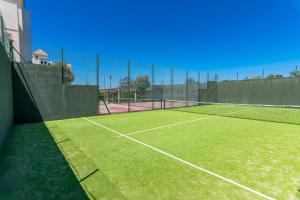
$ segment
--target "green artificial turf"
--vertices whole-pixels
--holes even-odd
[[[0,199],[5,200],[20,199],[24,200],[39,199],[60,199],[79,200],[88,199],[87,195],[80,185],[78,181],[52,137],[46,126],[42,123],[35,124],[30,124],[18,125],[14,127],[12,132],[6,143],[4,148],[0,155]]]
[[[177,123],[181,124],[134,134],[128,136],[191,163],[216,173],[250,188],[277,199],[299,199],[300,177],[300,159],[299,154],[300,126],[298,125],[242,119],[174,111],[151,111],[144,112],[92,117],[87,119],[118,132],[111,131],[83,119],[75,119],[55,121],[46,123],[48,127],[58,127],[51,132],[54,138],[68,139],[64,145],[71,144],[72,148],[67,148],[57,144],[66,157],[78,180],[90,198],[101,199],[263,199],[262,197],[194,168],[129,139],[125,137],[119,137],[118,133],[129,134],[138,131]],[[80,171],[86,170],[90,166],[99,170],[83,180],[79,177]],[[74,152],[80,152],[80,157],[73,156]],[[182,123],[197,119],[197,121]],[[90,173],[81,173],[85,176]]]

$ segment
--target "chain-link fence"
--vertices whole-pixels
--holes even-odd
[[[102,83],[100,89],[104,102],[108,104],[100,109],[100,114],[105,113],[131,112],[143,110],[161,109],[165,107],[170,108],[174,106],[172,100],[185,101],[188,107],[190,102],[206,102],[248,104],[287,105],[300,105],[300,74],[298,68],[293,66],[289,68],[281,66],[266,66],[266,68],[260,70],[257,66],[254,70],[246,68],[241,70],[229,69],[224,69],[218,73],[210,71],[198,71],[152,64],[146,64],[130,61],[110,59],[104,57],[101,61],[100,69],[100,79]]]
[[[133,61],[129,61],[107,58],[109,57],[101,57],[100,62],[100,86],[99,88],[102,99],[100,105],[100,114],[110,113],[129,112],[148,110],[163,109],[163,99],[191,100],[196,101],[199,99],[199,89],[206,87],[206,83],[204,79],[200,80],[202,74],[192,71],[191,72],[181,69],[175,69],[172,67],[159,66],[154,64],[145,64]]]
[[[300,74],[298,67],[292,66],[289,67],[283,64],[276,66],[272,65],[259,69],[259,67],[247,67],[243,69],[229,68],[219,68],[217,72],[206,70],[202,70],[201,66],[197,72],[195,68],[183,68],[171,66],[163,66],[151,63],[147,64],[131,60],[111,58],[110,57],[84,53],[62,49],[48,49],[49,57],[47,61],[43,61],[42,65],[46,68],[56,68],[62,81],[58,84],[72,86],[80,85],[93,86],[96,88],[98,105],[98,114],[103,114],[152,110],[176,107],[174,101],[184,101],[187,106],[191,106],[196,104],[190,102],[233,103],[234,104],[256,104],[279,105],[300,105]],[[79,99],[82,93],[78,93]],[[73,98],[77,95],[73,93]]]

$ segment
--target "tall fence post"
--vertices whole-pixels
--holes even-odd
[[[209,81],[209,73],[207,73],[207,85]]]
[[[161,83],[161,99],[165,99],[164,88],[164,82],[162,78]]]
[[[85,85],[88,85],[88,79],[87,75],[88,76],[86,71],[85,76],[86,74],[85,79]]]
[[[128,62],[128,94],[129,92],[128,101],[128,112],[131,112],[130,106],[131,100],[131,87],[130,89],[131,85],[130,83],[131,81],[131,74],[130,69],[131,71],[131,64],[129,60]]]
[[[112,84],[111,86],[112,79],[112,75],[110,75],[109,78],[109,88],[108,101],[109,103],[112,102]]]
[[[103,93],[103,97],[104,101],[107,101],[106,96],[106,77],[104,73],[104,77],[103,81],[104,79],[103,89],[104,89]]]
[[[118,90],[119,91],[118,98],[118,105],[121,101],[119,100],[122,100],[124,98],[122,92],[122,90],[125,91],[123,90],[125,89],[120,89],[120,84],[122,80],[122,77],[120,77],[118,87],[119,85]]]
[[[151,77],[152,81],[151,79],[151,84],[152,98],[152,109],[154,110],[155,109],[154,104],[154,86],[155,82],[154,71],[154,64],[152,64],[152,73]]]
[[[64,83],[64,50],[65,49],[61,48],[61,66],[62,64],[61,68],[62,82],[63,85]]]
[[[189,77],[188,70],[186,70],[186,101],[187,101],[186,105],[188,106],[188,102],[189,98],[188,99],[189,91],[189,89],[188,91],[189,87],[188,89],[189,83],[188,84],[189,80],[188,81]]]
[[[200,77],[200,72],[198,72],[198,102],[200,102],[200,89],[201,85],[200,80],[201,82]]]
[[[61,66],[62,64],[61,68],[62,84],[62,100],[63,112],[63,116],[66,117],[66,107],[65,92],[64,77],[64,50],[65,49],[61,48]]]
[[[99,89],[99,69],[100,57],[98,53],[96,56],[96,79],[97,93],[98,95]]]
[[[99,86],[99,67],[100,57],[98,53],[96,56],[96,88],[97,86],[96,90],[97,89],[96,93],[97,95],[97,99],[98,111],[100,114],[100,110],[99,95],[100,91],[98,90],[100,89]],[[100,95],[101,97],[101,94]]]
[[[170,83],[171,89],[170,87],[171,91],[171,98],[170,96],[171,100],[174,100],[174,72],[173,67],[171,67],[170,72]],[[172,109],[173,107],[173,101],[171,101],[171,105],[170,105]]]

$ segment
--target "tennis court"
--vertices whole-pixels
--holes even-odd
[[[298,140],[300,140],[300,110],[295,108],[283,108],[231,105],[204,105],[181,108],[100,116],[45,122],[60,149],[74,172],[81,185],[90,198],[99,199],[295,199],[300,198],[300,165]]]

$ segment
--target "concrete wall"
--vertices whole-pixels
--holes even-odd
[[[90,86],[80,86],[74,85],[62,84],[62,75],[60,66],[43,65],[29,64],[22,64],[20,66],[32,94],[43,119],[44,120],[52,120],[85,116],[89,116],[98,114],[97,91],[96,86],[88,85]]]
[[[252,80],[237,81],[219,82],[210,82],[207,90],[200,90],[200,100],[203,101],[213,102],[228,103],[253,104],[283,105],[300,105],[300,79],[295,78],[293,79],[274,79]]]
[[[66,85],[65,88],[65,118],[81,117],[85,116],[96,115],[98,114],[98,109],[97,111],[98,106],[97,95],[97,86],[72,85]]]
[[[3,46],[0,43],[0,72],[1,70],[0,77],[0,149],[2,145],[6,136],[7,136],[11,129],[13,125],[13,97],[11,73],[11,63],[5,51]]]
[[[18,124],[40,122],[42,121],[41,113],[40,113],[38,108],[31,93],[31,90],[27,87],[27,83],[22,74],[19,67],[20,63],[14,63],[14,67],[12,69],[13,90],[14,114],[14,120],[16,124]]]
[[[222,82],[218,83],[217,90],[217,97],[219,102],[242,103],[260,104],[281,105],[300,105],[300,79],[271,79],[242,81]]]
[[[28,65],[20,65],[23,72],[26,80],[32,93],[41,114],[44,120],[59,119],[63,118],[62,85],[62,81],[61,68],[57,66],[37,65],[32,64]]]

